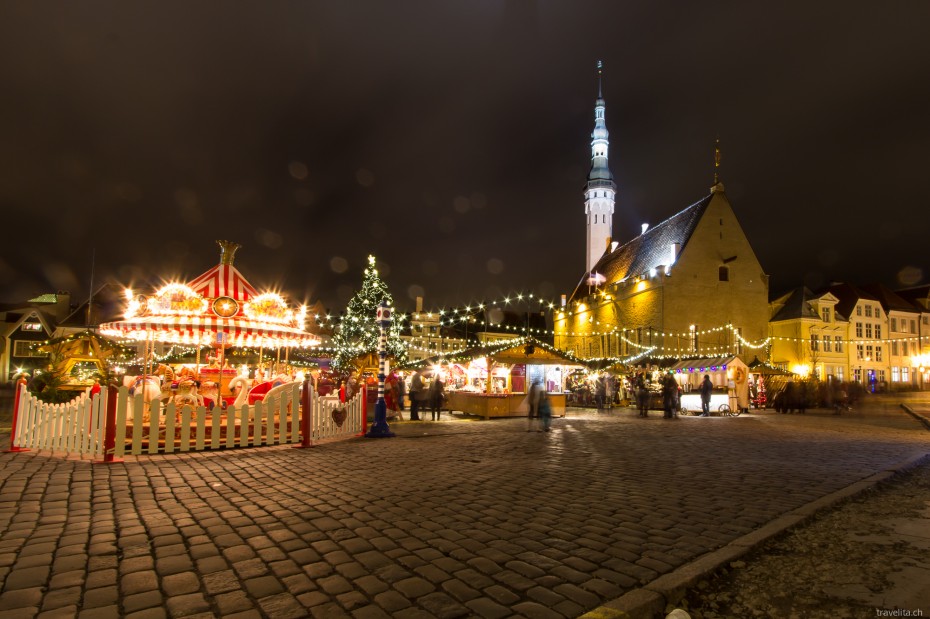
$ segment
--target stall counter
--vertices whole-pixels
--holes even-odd
[[[526,396],[526,393],[500,394],[492,394],[464,391],[451,391],[448,405],[451,410],[460,411],[467,414],[480,416],[486,419],[502,417],[525,417],[527,413],[517,411]],[[553,416],[564,417],[566,409],[566,395],[562,393],[549,393]]]

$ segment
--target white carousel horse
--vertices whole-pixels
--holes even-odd
[[[247,376],[239,375],[229,381],[228,388],[231,392],[235,392],[238,387],[238,392],[233,405],[237,407],[247,403],[249,391],[252,381]]]
[[[134,419],[133,412],[133,407],[134,397],[137,393],[141,392],[143,396],[143,421],[147,421],[150,415],[148,406],[151,401],[162,399],[162,390],[158,378],[154,376],[150,375],[145,377],[139,376],[125,376],[122,383],[129,388],[129,393],[130,397],[127,403],[127,418],[130,420]]]

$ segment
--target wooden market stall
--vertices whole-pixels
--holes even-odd
[[[735,409],[737,396],[745,389],[747,400],[749,374],[747,364],[737,356],[690,359],[680,361],[668,368],[673,374],[681,389],[680,409],[688,411],[700,411],[702,407],[700,398],[699,387],[705,375],[709,376],[714,387],[710,405],[712,411]]]
[[[532,338],[523,337],[469,349],[445,358],[434,357],[423,362],[424,369],[445,379],[452,375],[455,367],[457,381],[446,380],[449,409],[486,418],[526,416],[521,407],[531,384],[538,379],[549,395],[554,416],[564,416],[566,407],[565,378],[570,368],[581,365],[581,361],[545,343]]]

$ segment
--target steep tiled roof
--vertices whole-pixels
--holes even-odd
[[[853,311],[859,299],[878,301],[876,297],[862,289],[847,283],[836,283],[820,291],[821,293],[829,292],[839,299],[836,310],[843,315],[849,317],[853,315]]]
[[[605,253],[594,267],[593,271],[606,277],[606,281],[612,282],[643,274],[656,267],[669,264],[670,250],[672,243],[680,243],[680,251],[684,249],[713,196],[711,194],[683,210],[609,253]],[[574,300],[584,285],[584,280],[571,296]]]
[[[924,303],[930,296],[930,285],[923,285],[920,286],[902,289],[896,291],[900,296],[922,308],[925,307]]]
[[[811,290],[806,287],[802,287],[794,290],[789,294],[787,299],[782,307],[770,320],[772,322],[803,318],[810,318],[819,319],[820,317],[811,304],[812,301],[820,297],[822,295],[815,295]]]
[[[917,312],[921,311],[921,308],[893,291],[882,284],[864,285],[862,289],[876,297],[880,302],[885,312],[894,311]]]

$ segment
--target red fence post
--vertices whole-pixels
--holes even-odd
[[[361,391],[362,399],[360,432],[355,436],[365,436],[367,429],[367,406],[368,402],[367,391],[367,385],[363,385]]]
[[[23,395],[27,385],[25,378],[21,377],[16,383],[14,398],[10,444],[10,448],[4,452],[8,453],[13,452],[20,452],[29,451],[29,449],[16,446],[15,442],[19,411]]]
[[[104,459],[93,462],[96,464],[109,464],[123,461],[124,460],[115,458],[116,407],[117,405],[118,389],[112,384],[108,386],[107,395],[104,443]]]
[[[294,448],[306,448],[315,447],[312,443],[312,426],[311,395],[310,393],[311,383],[309,379],[305,379],[302,386],[301,397],[301,417],[300,419],[302,436],[300,445],[295,445]]]

